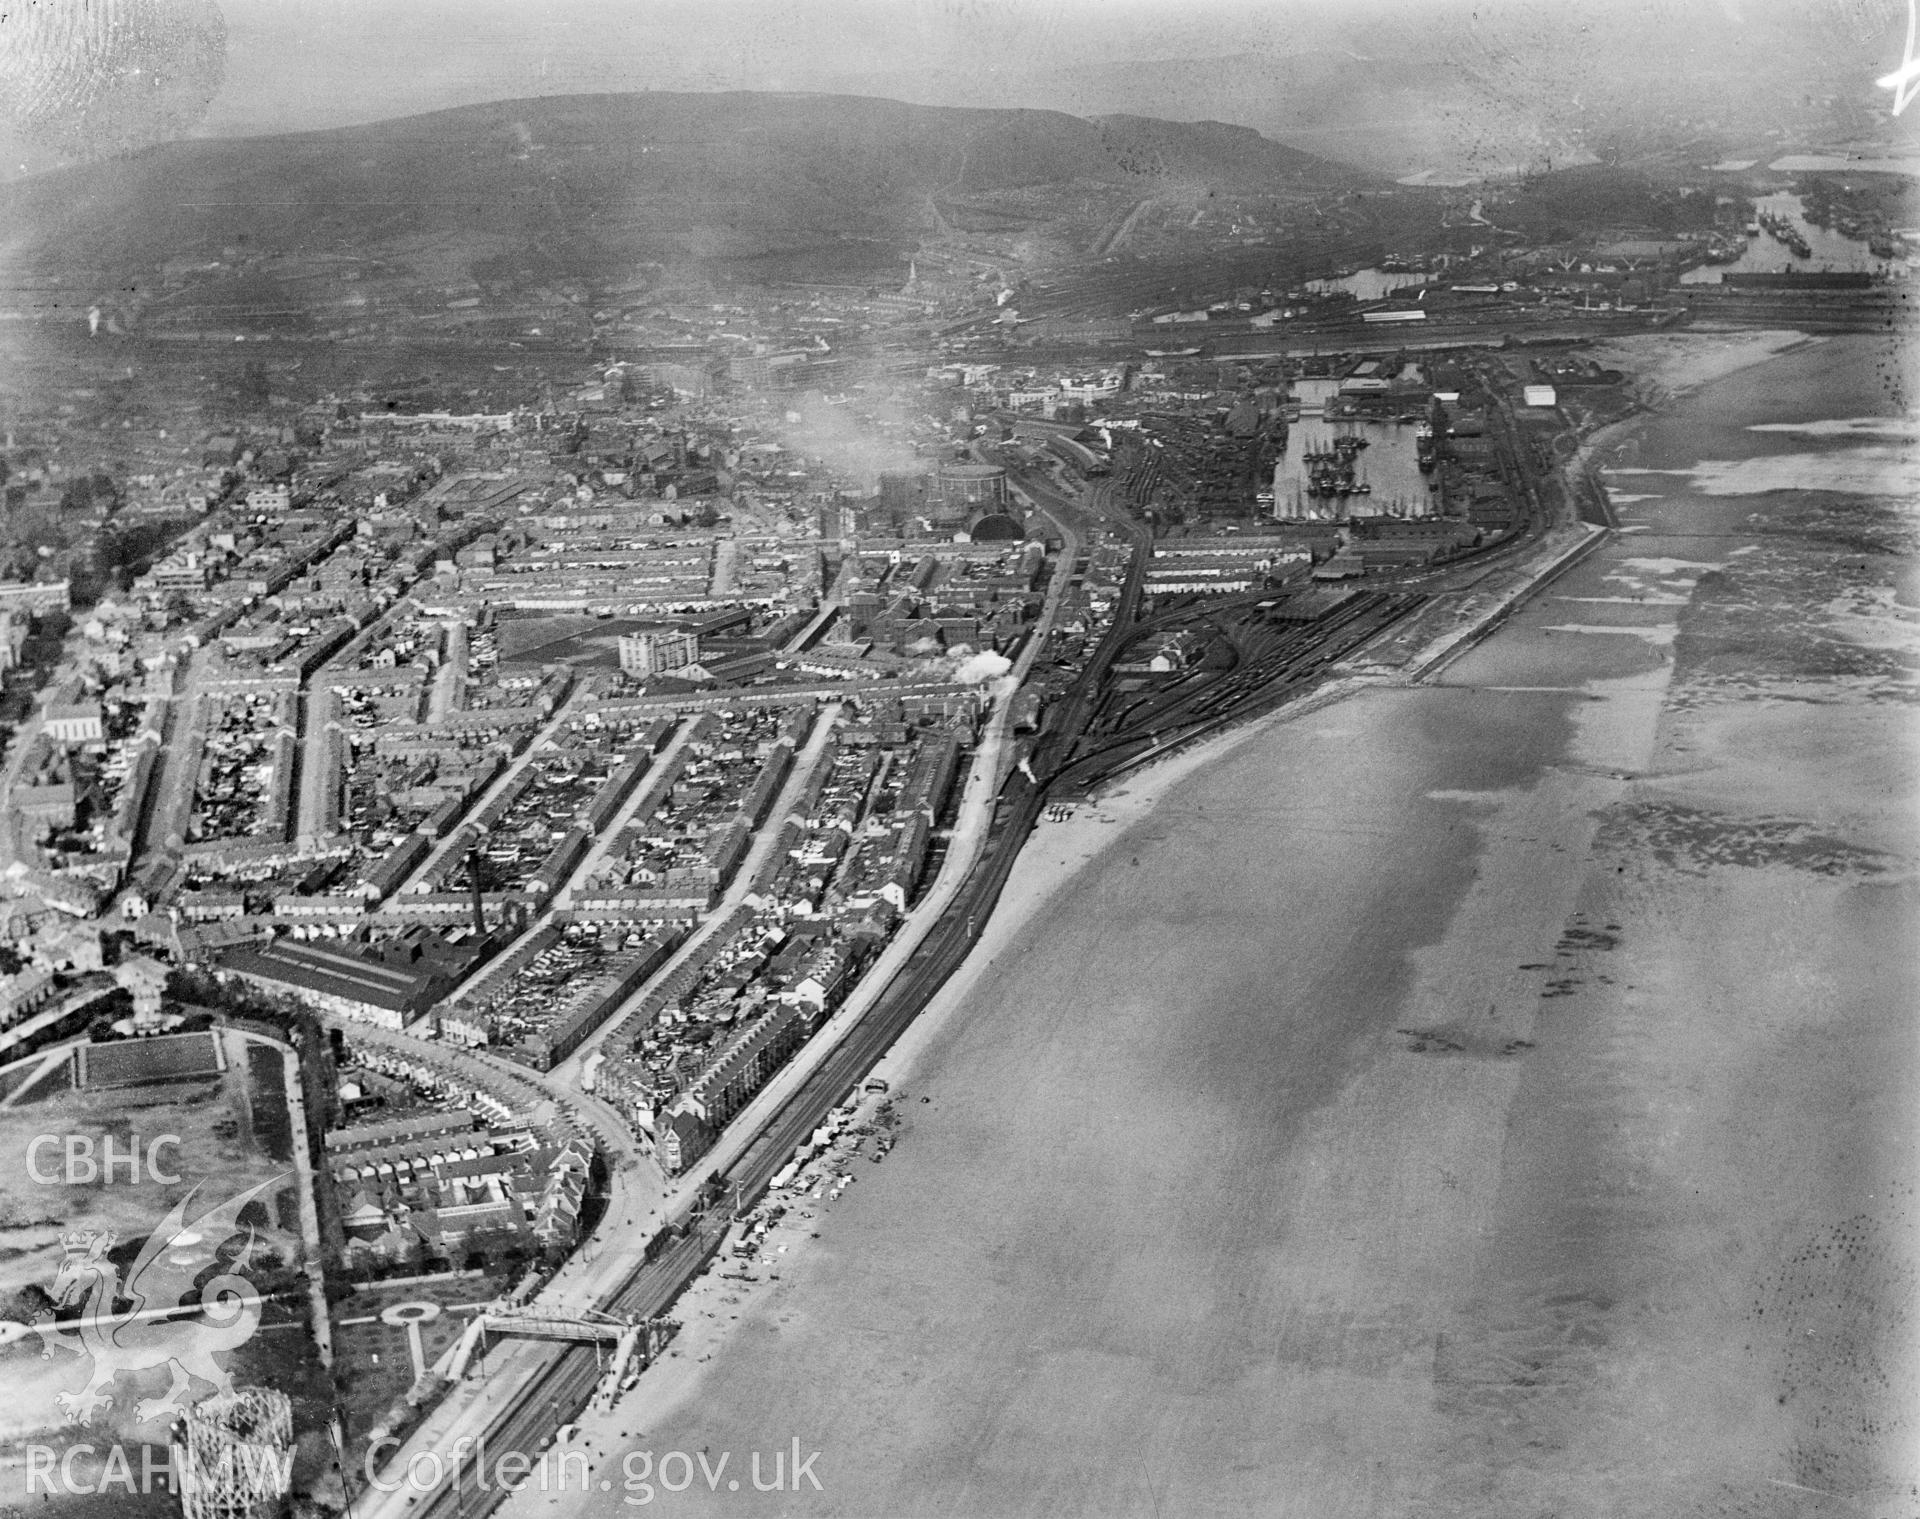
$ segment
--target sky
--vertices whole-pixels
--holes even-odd
[[[1408,169],[1421,156],[1566,154],[1604,118],[1631,123],[1637,112],[1698,110],[1708,122],[1765,122],[1768,107],[1812,90],[1892,103],[1870,81],[1899,64],[1910,0],[41,0],[0,10],[0,101],[10,102],[21,153],[36,166],[82,142],[122,149],[146,137],[255,134],[341,126],[487,100],[540,94],[647,89],[837,90],[943,104],[1046,107],[1084,114],[1118,111],[1235,121],[1331,154]],[[114,14],[119,42],[46,17]],[[111,96],[116,108],[69,98],[90,88]],[[97,67],[73,68],[91,46]]]
[[[994,77],[1135,59],[1218,54],[1336,35],[1373,14],[1382,25],[1397,11],[1432,8],[1432,0],[1341,7],[1347,22],[1329,27],[1326,7],[1241,0],[224,0],[230,35],[228,85],[207,122],[211,131],[256,130],[267,120],[326,121],[391,114],[395,98],[431,105],[553,91],[653,88],[808,90],[860,80],[875,89],[938,74],[956,104]],[[303,75],[284,66],[294,46],[327,66]]]

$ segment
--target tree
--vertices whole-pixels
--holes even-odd
[[[489,1271],[513,1270],[525,1261],[526,1253],[525,1244],[519,1232],[505,1225],[493,1224],[478,1227],[468,1235],[462,1246],[462,1264],[465,1268]]]
[[[99,575],[124,590],[134,576],[144,572],[175,537],[191,524],[183,520],[169,520],[105,527],[96,539],[94,549],[94,566]]]

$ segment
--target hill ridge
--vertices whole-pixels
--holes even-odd
[[[523,252],[578,265],[748,259],[839,241],[908,249],[927,225],[930,198],[1011,194],[1073,184],[1147,193],[1182,185],[1242,193],[1319,191],[1370,182],[1372,177],[1225,122],[1185,123],[1131,115],[1084,117],[1049,109],[917,105],[880,96],[801,92],[649,92],[546,95],[457,106],[366,124],[254,137],[185,139],[0,185],[0,260],[17,270],[61,265],[134,270],[241,249],[250,252],[368,251],[411,238],[470,238],[492,259]]]

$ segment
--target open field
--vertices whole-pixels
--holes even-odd
[[[127,1297],[140,1289],[125,1277],[142,1245],[180,1198],[192,1192],[185,1233],[164,1260],[205,1273],[225,1239],[192,1228],[199,1215],[262,1183],[282,1182],[262,1195],[254,1212],[249,1276],[265,1295],[257,1329],[216,1358],[237,1385],[277,1386],[294,1398],[303,1475],[325,1456],[325,1411],[333,1396],[311,1338],[296,1184],[288,1158],[288,1116],[278,1056],[259,1063],[244,1057],[253,1047],[229,1040],[227,1069],[216,1075],[122,1087],[59,1092],[0,1111],[0,1315],[28,1319],[44,1313],[71,1233],[107,1234]],[[144,1366],[141,1354],[103,1389],[112,1401],[86,1424],[69,1424],[56,1396],[82,1390],[96,1362],[83,1332],[81,1356],[59,1351],[46,1358],[36,1335],[0,1347],[0,1382],[9,1392],[0,1424],[5,1453],[18,1459],[25,1443],[46,1445],[63,1454],[77,1443],[94,1445],[96,1454],[76,1461],[74,1487],[87,1490],[109,1479],[101,1461],[110,1444],[122,1445],[137,1468],[141,1446],[155,1446],[153,1460],[164,1463],[165,1421],[140,1417],[141,1400],[162,1398],[170,1382],[166,1362]],[[137,1495],[65,1491],[49,1511],[79,1515],[178,1512],[163,1486]],[[0,1502],[26,1502],[24,1467],[9,1462],[0,1467]],[[112,1173],[94,1170],[110,1141],[117,1158],[137,1145],[143,1158],[136,1178],[118,1158]],[[178,1271],[151,1308],[174,1306],[167,1298],[183,1290]],[[185,1347],[194,1331],[184,1331],[167,1345]],[[67,1170],[68,1139],[75,1141],[75,1167]]]
[[[201,1184],[200,1207],[287,1172],[287,1163],[273,1159],[256,1134],[246,1072],[231,1068],[214,1079],[82,1092],[65,1091],[47,1100],[0,1112],[0,1291],[11,1295],[31,1285],[49,1283],[60,1260],[62,1231],[103,1230],[128,1240],[142,1236],[162,1219],[179,1195]],[[144,1160],[138,1181],[129,1183],[124,1164],[117,1164],[111,1186],[98,1177],[86,1181],[87,1154],[76,1158],[75,1183],[40,1184],[29,1171],[28,1149],[42,1134],[55,1137],[33,1157],[41,1176],[65,1176],[64,1145],[69,1135],[98,1158],[110,1137],[119,1156],[138,1138],[144,1152],[161,1136],[174,1136],[178,1143],[162,1148],[152,1159],[161,1173],[181,1178],[173,1185],[155,1179]],[[275,1209],[275,1222],[285,1233],[283,1258],[299,1259],[298,1225],[288,1186],[287,1201]],[[275,1091],[263,1116],[277,1115],[284,1124],[284,1105]]]

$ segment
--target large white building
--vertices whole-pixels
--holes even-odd
[[[86,698],[72,688],[63,688],[48,700],[44,710],[43,731],[53,740],[64,743],[85,744],[100,742],[103,737],[103,711],[99,701]]]
[[[665,673],[695,665],[699,660],[699,642],[697,634],[672,630],[650,630],[619,636],[619,653],[621,668],[628,673],[643,676]]]

